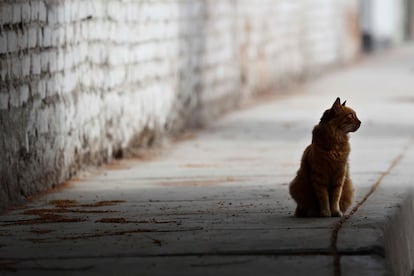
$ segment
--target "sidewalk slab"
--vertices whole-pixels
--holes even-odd
[[[414,222],[412,182],[412,170],[414,163],[414,123],[411,115],[414,105],[414,65],[406,60],[414,54],[414,46],[408,46],[402,49],[331,74],[302,87],[297,93],[229,114],[195,134],[193,138],[173,144],[160,155],[150,160],[120,160],[99,171],[72,182],[67,188],[40,197],[0,216],[0,272],[7,274],[70,274],[219,275],[301,275],[312,271],[317,275],[370,275],[410,275],[413,268],[413,239],[410,235]],[[295,175],[303,151],[310,142],[312,128],[338,95],[355,110],[362,122],[361,129],[351,135],[350,168],[356,192],[354,213],[346,217],[339,226],[340,218],[293,218],[295,205],[288,193],[288,184]],[[332,245],[332,236],[337,229],[337,241]]]

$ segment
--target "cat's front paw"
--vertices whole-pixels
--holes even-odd
[[[342,217],[343,215],[343,213],[339,210],[333,210],[332,212],[332,216],[335,217]]]
[[[329,210],[321,210],[320,212],[320,216],[323,217],[331,217],[331,211]]]

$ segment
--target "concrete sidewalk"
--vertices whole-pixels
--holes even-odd
[[[413,193],[410,188],[414,165],[414,63],[410,59],[414,53],[414,47],[409,46],[325,77],[309,84],[291,96],[277,99],[227,115],[193,137],[176,143],[164,151],[162,155],[150,160],[122,160],[97,173],[73,182],[64,189],[38,198],[24,206],[0,216],[0,273],[55,275],[75,274],[134,275],[289,275],[335,275],[412,275],[414,267],[414,219]],[[303,151],[310,141],[312,128],[338,95],[354,108],[362,122],[361,129],[351,135],[351,174],[356,190],[356,198],[352,214],[340,218],[318,218],[300,219],[293,217],[294,204],[288,193],[288,184],[296,172]]]

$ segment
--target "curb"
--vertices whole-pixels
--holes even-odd
[[[386,223],[384,228],[385,250],[386,257],[389,261],[394,275],[414,275],[414,236],[413,232],[414,226],[414,188],[409,188],[408,193],[401,203],[400,207]]]

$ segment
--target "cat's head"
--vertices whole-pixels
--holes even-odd
[[[333,104],[331,108],[325,111],[321,119],[321,123],[329,125],[346,133],[354,132],[360,127],[361,123],[356,114],[354,110],[346,106],[345,107],[346,100],[341,104],[339,96]]]

